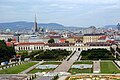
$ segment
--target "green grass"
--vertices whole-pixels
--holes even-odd
[[[100,67],[101,65],[101,73],[106,73],[111,74],[116,73],[120,73],[120,70],[111,62],[101,62]]]
[[[52,64],[58,64],[58,65],[62,63],[60,62],[45,62],[40,65]]]
[[[83,73],[92,73],[92,69],[82,69],[72,68],[68,71],[72,74],[76,74]]]
[[[53,69],[34,69],[30,71],[29,74],[37,73],[38,72],[49,72],[55,70]]]
[[[27,63],[26,63],[16,66],[2,70],[0,70],[0,74],[17,74],[23,71],[36,64],[38,63],[36,62],[29,62]]]

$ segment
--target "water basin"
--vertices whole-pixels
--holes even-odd
[[[40,65],[35,68],[37,69],[53,69],[58,67],[58,65],[48,64],[50,65]]]
[[[71,68],[75,68],[82,69],[92,68],[92,64],[75,64],[74,66],[73,64]]]

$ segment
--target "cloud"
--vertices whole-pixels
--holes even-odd
[[[63,23],[64,24],[71,24],[82,25],[92,23],[97,24],[97,22],[93,20],[97,20],[96,19],[96,16],[100,15],[101,17],[104,16],[105,16],[103,20],[102,18],[99,20],[104,22],[106,19],[106,22],[108,17],[111,18],[111,22],[113,18],[112,15],[115,16],[114,20],[118,17],[119,19],[120,15],[116,15],[115,13],[120,13],[120,0],[0,0],[0,16],[0,21],[18,20],[21,20],[22,18],[28,20],[32,20],[31,17],[32,15],[33,17],[36,12],[37,16],[41,16],[43,21],[46,22],[59,22],[59,21]],[[88,20],[91,19],[91,21]]]
[[[85,4],[111,4],[119,2],[119,0],[58,0],[56,1],[61,2],[72,3]]]
[[[113,11],[117,9],[118,9],[119,11],[120,7],[119,5],[109,5],[105,6],[102,6],[95,8],[94,9],[89,11],[84,14],[84,15],[87,14],[97,14],[104,13],[105,14],[109,11]]]

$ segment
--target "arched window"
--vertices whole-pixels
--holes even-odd
[[[34,47],[34,50],[36,50],[36,47]]]
[[[18,47],[18,50],[20,50],[20,47]]]

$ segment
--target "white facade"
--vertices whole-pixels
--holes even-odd
[[[17,44],[16,43],[15,49],[16,51],[25,50],[31,51],[34,50],[43,50],[44,46],[44,44],[19,44],[21,45]]]
[[[9,38],[13,39],[14,35],[7,35],[3,34],[1,35],[0,33],[0,40],[5,40],[6,42]]]
[[[47,50],[58,49],[66,49],[68,51],[79,51],[91,49],[100,49],[98,48],[110,50],[110,46],[89,46],[81,45],[77,46],[79,45],[75,46],[77,45],[73,46],[62,46],[56,47],[58,46],[54,47],[51,47],[47,45],[43,44],[25,44],[27,45],[23,44],[25,45],[16,45],[15,48],[16,51],[23,50],[29,50],[27,51],[38,50],[43,49],[44,50],[49,49]]]

